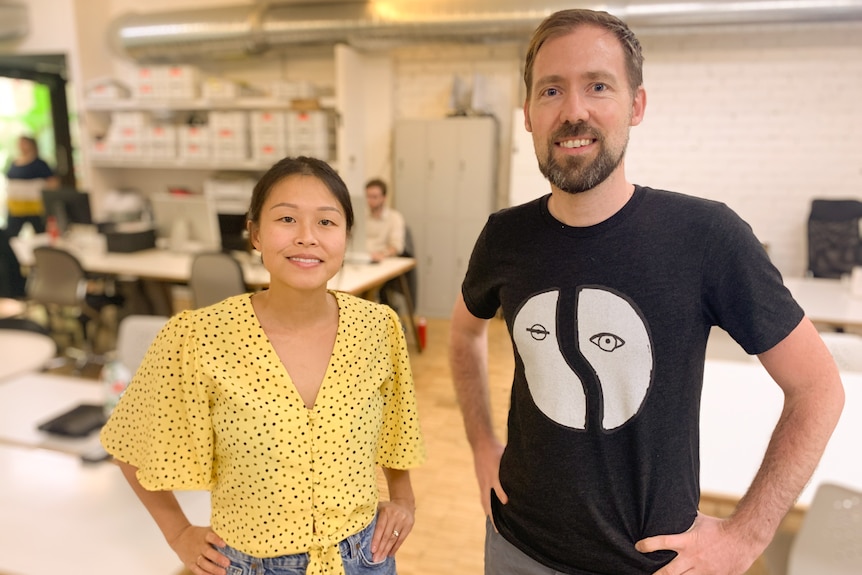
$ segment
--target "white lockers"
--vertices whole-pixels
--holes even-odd
[[[417,262],[418,285],[417,292],[417,313],[430,317],[449,317],[466,270],[474,243],[494,206],[497,166],[497,123],[493,117],[454,117],[437,120],[410,119],[396,121],[394,143],[394,204],[403,215],[413,235]]]

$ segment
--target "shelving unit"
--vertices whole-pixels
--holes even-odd
[[[250,152],[247,157],[224,158],[222,154],[214,154],[207,158],[182,157],[178,154],[152,154],[143,149],[141,155],[116,154],[112,143],[101,154],[95,149],[97,138],[107,136],[111,121],[118,114],[140,112],[152,115],[153,123],[177,126],[178,131],[189,124],[190,116],[237,111],[306,112],[320,111],[328,114],[328,154],[309,153],[326,160],[336,168],[359,199],[364,179],[364,156],[363,109],[357,105],[356,97],[349,98],[351,82],[362,76],[363,56],[347,46],[337,45],[333,51],[335,76],[333,85],[320,84],[328,95],[296,100],[269,97],[205,98],[134,98],[85,98],[82,107],[85,117],[82,144],[91,178],[88,185],[94,192],[97,213],[99,197],[111,189],[134,188],[146,195],[163,191],[171,187],[183,187],[194,192],[203,191],[203,182],[221,172],[247,172],[253,179],[265,171],[281,156],[261,157]]]
[[[148,111],[153,112],[176,111],[244,110],[282,110],[295,109],[296,105],[294,102],[270,98],[248,98],[225,99],[164,100],[160,99],[118,99],[90,98],[85,101],[85,110],[91,112],[134,111]],[[334,109],[337,105],[334,97],[327,96],[315,98],[319,103],[321,109]]]
[[[91,163],[93,167],[111,169],[174,169],[211,171],[215,170],[236,171],[247,171],[254,172],[267,170],[273,162],[259,162],[252,159],[241,161],[212,160],[206,161],[177,159],[171,160],[142,159],[138,160],[126,159],[94,158]]]

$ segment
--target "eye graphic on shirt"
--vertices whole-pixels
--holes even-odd
[[[527,332],[531,334],[531,335],[535,340],[539,341],[543,340],[551,333],[542,326],[538,324],[535,324],[529,328],[527,328]]]
[[[628,421],[639,411],[650,385],[653,367],[652,347],[644,320],[631,301],[621,295],[602,288],[592,287],[579,289],[577,301],[577,314],[578,346],[583,356],[590,364],[598,378],[602,395],[602,427],[607,430],[615,429]]]
[[[586,420],[586,397],[581,379],[567,362],[560,348],[556,333],[557,308],[559,292],[555,290],[537,295],[526,302],[517,314],[513,326],[513,340],[524,365],[526,377],[530,393],[537,407],[548,417],[562,425],[573,428],[584,429]]]
[[[625,341],[613,334],[609,333],[600,333],[591,337],[589,341],[597,346],[604,351],[608,352],[612,352],[621,346],[625,345]]]
[[[612,430],[620,427],[636,415],[642,406],[651,382],[653,367],[652,347],[644,320],[633,303],[623,296],[603,288],[591,287],[578,290],[575,314],[576,343],[581,354],[593,370],[601,397],[601,417],[590,418],[600,422],[603,429]],[[557,331],[559,292],[554,290],[534,296],[525,302],[516,315],[513,326],[513,340],[523,363],[529,391],[538,409],[558,424],[578,429],[585,429],[587,402],[583,378],[569,363],[560,347]]]

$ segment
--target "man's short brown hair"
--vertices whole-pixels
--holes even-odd
[[[569,9],[556,12],[547,17],[537,28],[532,37],[525,59],[524,79],[526,87],[528,101],[531,96],[533,64],[539,50],[546,41],[569,33],[579,26],[590,25],[601,27],[613,33],[620,42],[626,55],[626,67],[628,79],[632,94],[643,82],[643,58],[641,44],[635,35],[623,21],[607,12],[584,9]]]

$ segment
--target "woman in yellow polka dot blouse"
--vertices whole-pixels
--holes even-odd
[[[414,387],[403,332],[396,314],[387,307],[325,288],[342,265],[353,214],[346,185],[326,163],[306,157],[282,159],[263,176],[254,189],[249,212],[249,234],[272,278],[269,290],[236,296],[206,308],[185,311],[173,317],[156,338],[100,437],[177,555],[194,575],[395,574],[394,555],[413,527],[415,505],[408,469],[423,463],[425,455],[417,417]],[[211,527],[191,525],[173,495],[177,489],[208,489],[212,500]],[[382,466],[391,498],[379,501],[375,466]]]

